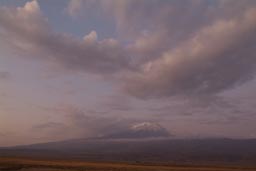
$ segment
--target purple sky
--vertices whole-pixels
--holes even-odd
[[[23,144],[61,140],[65,139],[98,136],[132,125],[145,122],[162,124],[175,138],[219,137],[238,138],[256,138],[256,95],[255,91],[256,85],[255,75],[256,67],[256,0],[193,0],[189,1],[171,0],[72,0],[68,1],[58,0],[34,0],[30,1],[20,0],[1,0],[0,6],[0,146]]]

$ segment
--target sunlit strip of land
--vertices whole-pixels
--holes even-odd
[[[237,166],[233,167],[223,166],[204,166],[182,165],[156,165],[140,164],[118,163],[93,162],[78,161],[72,160],[45,160],[22,158],[0,158],[0,170],[3,171],[11,170],[14,171],[32,171],[36,170],[51,171],[74,171],[78,170],[95,171],[102,171],[100,170],[109,171],[255,171],[256,168],[248,167],[241,167]]]

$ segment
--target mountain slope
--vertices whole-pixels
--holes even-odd
[[[185,163],[221,163],[242,164],[240,163],[252,164],[256,163],[256,140],[243,140],[221,139],[198,139],[190,140],[152,139],[133,140],[115,139],[82,139],[78,140],[74,140],[58,142],[39,144],[9,148],[0,150],[0,156],[26,156],[61,158],[73,158],[87,160],[112,161],[131,161],[152,162]]]

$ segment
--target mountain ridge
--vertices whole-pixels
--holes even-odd
[[[229,163],[233,164],[242,163],[256,163],[256,139],[230,139],[226,138],[216,139],[177,139],[165,138],[159,139],[155,138],[151,139],[99,139],[95,138],[93,139],[80,139],[46,143],[28,145],[26,146],[19,146],[0,149],[0,156],[44,157],[49,158],[61,158],[98,161],[124,161],[157,162],[191,163]]]

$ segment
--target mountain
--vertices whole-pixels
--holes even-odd
[[[154,138],[169,137],[170,135],[168,131],[163,127],[157,123],[143,122],[141,123],[135,124],[125,129],[110,133],[103,136],[103,138],[118,139],[135,139],[150,138]]]
[[[230,139],[168,139],[170,138],[154,139],[102,139],[81,139],[47,143],[37,144],[0,149],[0,156],[32,157],[66,159],[75,159],[93,161],[116,161],[135,162],[171,163],[182,164],[186,163],[199,164],[214,164],[219,163],[224,164],[252,164],[252,165],[256,163],[256,139],[246,139],[242,140]]]

